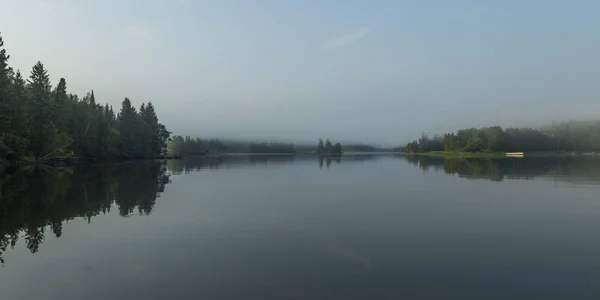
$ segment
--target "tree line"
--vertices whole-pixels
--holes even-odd
[[[420,153],[436,151],[483,152],[524,152],[547,151],[589,151],[600,150],[600,121],[585,127],[578,127],[572,126],[573,122],[569,122],[540,129],[526,128],[508,128],[503,130],[500,126],[464,129],[459,130],[455,133],[447,133],[441,136],[437,135],[430,137],[424,133],[419,139],[407,144],[404,150],[409,153]]]
[[[283,153],[288,154],[302,152],[310,152],[315,151],[319,154],[342,154],[342,145],[339,143],[334,144],[327,138],[325,142],[321,139],[319,139],[316,149],[314,145],[302,145],[298,146],[292,143],[270,142],[254,142],[232,141],[223,141],[219,139],[202,139],[198,137],[194,138],[187,136],[173,136],[168,143],[167,149],[169,154],[180,155],[201,155],[211,153],[257,153],[270,154]],[[357,151],[366,151],[365,149],[371,150],[376,148],[366,145],[356,145]]]
[[[339,142],[333,145],[329,139],[326,139],[325,144],[322,139],[319,139],[317,147],[317,153],[320,154],[341,154],[342,152],[342,147],[340,143]]]
[[[52,86],[48,72],[42,63],[38,62],[33,66],[27,79],[20,72],[10,67],[8,63],[10,57],[4,48],[4,42],[0,34],[0,159],[14,160],[24,158],[40,160],[58,157],[115,158],[138,158],[151,157],[163,154],[170,135],[164,125],[159,122],[154,106],[149,102],[136,109],[127,97],[123,101],[120,111],[116,115],[111,105],[99,105],[92,90],[83,97],[68,92],[65,78],[61,78],[56,86]]]
[[[182,155],[189,155],[206,154],[212,152],[223,153],[228,151],[228,149],[223,142],[218,139],[208,139],[192,138],[189,136],[184,137],[182,136],[173,136],[171,140],[168,143],[168,153]]]
[[[226,144],[219,139],[202,139],[198,137],[192,138],[188,136],[184,137],[180,136],[174,136],[168,143],[168,153],[179,155],[202,155],[212,153],[296,153],[294,144],[271,142],[262,142],[258,143],[254,142],[231,142]]]

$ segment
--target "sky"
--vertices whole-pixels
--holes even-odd
[[[117,111],[123,99],[128,96],[134,105],[152,101],[161,121],[175,134],[211,137],[289,141],[313,141],[323,136],[336,141],[352,141],[388,145],[402,144],[424,133],[432,134],[448,132],[465,127],[500,126],[533,126],[570,119],[596,119],[600,113],[600,1],[506,0],[405,1],[311,0],[213,0],[0,0],[0,29],[12,66],[27,74],[39,59],[48,70],[54,85],[64,76],[69,92],[81,95],[93,89],[98,102],[112,104]]]

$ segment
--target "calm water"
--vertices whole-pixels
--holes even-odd
[[[157,163],[84,166],[57,171],[52,169],[25,170],[1,177],[0,222],[0,299],[412,299],[600,299],[600,159],[589,158],[483,159],[440,159],[366,155],[318,161],[315,157],[283,157],[244,156],[213,159],[190,159]]]

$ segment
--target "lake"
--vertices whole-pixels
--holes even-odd
[[[599,299],[600,289],[600,158],[584,157],[514,158],[492,159],[453,159],[383,155],[357,155],[322,159],[312,156],[238,156],[69,167],[59,170],[48,167],[13,171],[0,177],[0,299],[312,299]]]

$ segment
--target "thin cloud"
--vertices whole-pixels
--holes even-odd
[[[344,47],[361,39],[368,35],[370,32],[370,28],[361,28],[354,32],[345,34],[337,37],[329,41],[324,44],[323,49],[328,51],[338,49]]]

